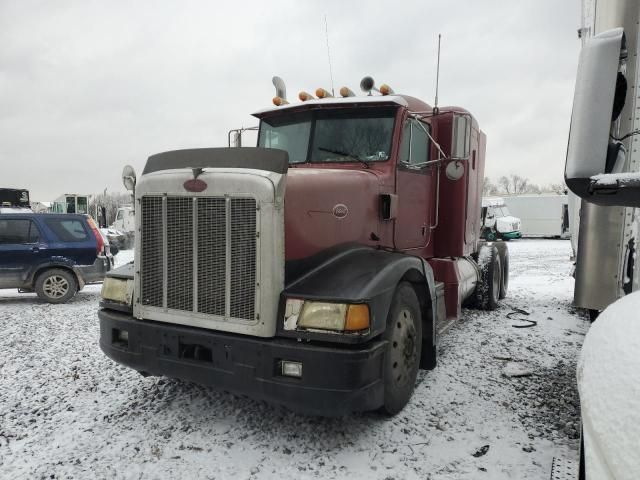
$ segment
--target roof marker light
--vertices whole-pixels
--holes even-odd
[[[391,95],[395,93],[392,88],[388,85],[386,84],[382,84],[379,88],[380,93],[383,95]]]
[[[324,98],[332,98],[333,96],[331,93],[323,88],[317,88],[315,92],[317,97],[321,99]]]
[[[274,105],[279,106],[288,104],[289,102],[285,99],[278,96],[277,96],[272,99]]]
[[[352,90],[345,86],[344,86],[340,88],[340,95],[343,97],[351,97],[355,96],[355,94]]]
[[[298,96],[301,101],[303,102],[309,100],[313,100],[316,98],[312,95],[304,91],[301,91]]]

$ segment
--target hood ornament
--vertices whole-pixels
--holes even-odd
[[[191,169],[193,173],[194,178],[184,182],[183,187],[188,191],[198,193],[204,191],[207,187],[207,183],[197,178],[203,173],[204,169],[200,167],[197,168],[193,168]]]

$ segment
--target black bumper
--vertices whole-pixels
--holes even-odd
[[[100,345],[105,354],[117,362],[146,374],[173,377],[213,386],[233,392],[284,405],[293,410],[307,414],[330,416],[379,408],[383,402],[383,361],[386,341],[369,342],[365,346],[336,348],[302,343],[292,339],[273,338],[267,339],[231,334],[157,322],[136,320],[129,314],[103,309],[98,312],[100,323]],[[280,373],[280,360],[302,362],[302,378],[283,377]],[[128,332],[128,343],[118,340],[117,330]]]
[[[83,283],[92,283],[101,281],[105,278],[106,273],[110,271],[113,265],[113,258],[111,255],[107,256],[98,256],[92,265],[75,266],[76,273],[82,278]]]

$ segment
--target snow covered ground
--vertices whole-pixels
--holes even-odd
[[[573,281],[570,275],[570,242],[561,240],[518,240],[509,243],[512,271],[508,297],[497,312],[463,311],[463,318],[442,338],[438,368],[430,372],[421,372],[411,404],[393,419],[370,413],[330,419],[301,416],[271,405],[182,381],[160,378],[144,378],[104,357],[98,346],[97,310],[100,286],[89,286],[67,305],[50,305],[39,302],[34,295],[0,289],[0,478],[121,478],[304,479],[308,478],[393,479],[548,479],[553,455],[576,458],[579,415],[574,368],[588,322],[571,308]],[[513,328],[525,324],[520,318],[537,321],[532,328]],[[531,313],[508,316],[513,306]],[[132,256],[127,250],[117,256],[120,264]],[[505,372],[530,373],[521,377],[506,376]]]

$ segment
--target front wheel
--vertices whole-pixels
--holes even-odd
[[[45,271],[39,275],[36,281],[35,288],[38,297],[50,303],[64,303],[73,297],[76,293],[78,289],[77,282],[74,275],[69,271],[61,269],[51,269]]]
[[[390,415],[394,415],[403,409],[408,402],[413,392],[420,362],[422,347],[422,321],[420,307],[416,293],[410,283],[403,282],[398,285],[393,298],[387,320],[387,325],[383,338],[388,341],[384,364],[384,404],[381,410]]]

